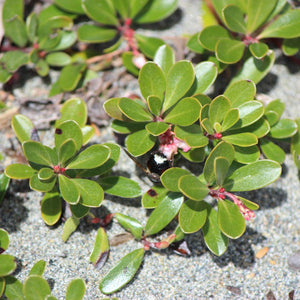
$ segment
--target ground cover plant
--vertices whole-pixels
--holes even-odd
[[[171,15],[177,7],[177,1],[127,1],[107,0],[101,2],[93,0],[77,0],[70,6],[69,1],[57,0],[38,13],[24,13],[24,2],[19,0],[6,0],[3,7],[3,21],[5,38],[0,59],[0,82],[15,80],[19,68],[31,64],[40,76],[48,75],[50,66],[62,68],[57,82],[51,86],[50,96],[82,87],[88,80],[96,77],[105,60],[121,54],[124,67],[137,77],[141,95],[126,95],[107,99],[103,106],[111,120],[111,128],[124,143],[92,143],[96,128],[89,124],[87,104],[77,97],[62,100],[60,114],[51,129],[54,136],[53,141],[40,140],[37,128],[27,116],[18,113],[12,117],[11,126],[20,144],[27,163],[10,163],[0,177],[0,202],[4,201],[10,178],[14,180],[28,180],[30,189],[44,193],[41,202],[41,217],[50,227],[64,220],[63,241],[67,241],[83,219],[99,225],[90,259],[98,270],[104,265],[109,255],[110,246],[106,231],[108,225],[113,219],[134,237],[138,248],[123,257],[100,281],[99,288],[103,294],[113,294],[126,285],[137,273],[148,251],[161,251],[172,247],[178,253],[188,256],[189,250],[185,236],[201,231],[206,246],[214,255],[221,256],[227,249],[230,239],[237,239],[245,233],[247,221],[255,217],[255,210],[260,209],[253,199],[247,199],[240,194],[265,187],[280,178],[286,154],[284,149],[289,148],[297,167],[300,168],[300,146],[299,119],[294,120],[283,117],[285,108],[284,99],[276,99],[266,102],[257,98],[255,85],[268,74],[275,60],[274,52],[268,48],[269,38],[283,38],[283,53],[293,56],[299,49],[299,9],[282,0],[262,1],[259,7],[255,1],[210,1],[218,24],[208,26],[188,40],[187,47],[205,57],[204,49],[216,54],[196,64],[187,59],[176,60],[173,48],[160,39],[137,34],[135,30],[140,24],[157,22]],[[36,292],[36,286],[41,286],[41,297],[52,299],[49,283],[42,277],[46,262],[38,261],[23,284],[11,275],[17,266],[13,257],[1,254],[0,259],[7,262],[2,267],[7,269],[0,273],[0,292],[12,300],[17,294],[28,299]],[[109,214],[103,219],[95,217],[89,209],[96,208],[100,210],[105,194],[126,198],[141,197],[142,208],[151,210],[145,224],[121,211]],[[121,151],[125,151],[149,176],[154,183],[144,194],[137,183],[127,177],[110,175],[112,168],[116,168]],[[240,69],[220,94],[209,93],[221,72],[238,61]],[[73,293],[79,293],[78,300],[84,296],[86,286],[81,278],[70,282],[65,299],[73,299]],[[0,247],[6,251],[9,240],[7,231],[0,229]],[[101,55],[91,44],[101,44]],[[189,170],[184,161],[194,164],[193,171]],[[108,47],[102,47],[104,42],[111,42]],[[148,157],[145,165],[140,157]],[[85,45],[81,51],[78,44]]]

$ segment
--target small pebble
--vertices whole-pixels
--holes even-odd
[[[300,251],[298,251],[294,253],[288,258],[288,264],[290,269],[296,270],[299,271],[300,269]]]

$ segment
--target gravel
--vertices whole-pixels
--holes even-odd
[[[300,299],[300,279],[299,262],[296,268],[289,262],[296,256],[299,261],[300,239],[299,215],[300,211],[300,200],[298,172],[289,153],[283,167],[284,171],[279,180],[266,188],[256,191],[247,193],[247,197],[261,205],[255,219],[248,222],[245,234],[239,239],[229,243],[228,251],[222,257],[216,257],[207,250],[200,232],[187,237],[187,241],[191,251],[191,257],[178,256],[170,250],[147,253],[141,268],[131,283],[113,296],[123,299],[265,299],[271,290],[277,299],[287,299],[294,290],[294,299]],[[87,286],[87,291],[84,299],[100,299],[105,297],[98,289],[99,281],[123,255],[142,246],[134,240],[111,248],[109,259],[102,270],[95,270],[89,260],[96,234],[97,225],[89,225],[82,221],[78,229],[65,244],[61,238],[63,228],[62,223],[51,229],[42,222],[39,203],[43,194],[30,191],[26,182],[13,181],[6,197],[0,207],[0,225],[10,233],[10,245],[7,253],[15,256],[19,264],[15,276],[23,282],[34,263],[41,259],[48,262],[44,276],[51,285],[53,295],[60,299],[64,298],[67,285],[74,278],[83,278]],[[293,118],[299,117],[300,89],[300,77],[299,66],[294,65],[288,58],[278,56],[276,63],[271,72],[257,87],[258,93],[264,93],[274,99],[279,98],[286,103],[285,116]],[[153,33],[162,36],[187,34],[201,30],[199,1],[190,0],[180,0],[180,10],[175,13],[172,27]],[[148,214],[141,206],[140,199],[128,200],[107,196],[101,208],[94,212],[101,217],[110,212],[119,212],[136,218],[145,225]],[[137,169],[134,163],[123,154],[113,172],[137,180],[145,192],[152,183]],[[35,86],[39,78],[34,77],[27,81],[25,86],[14,91],[15,95],[31,91],[30,87]],[[109,238],[125,231],[114,221],[107,231]],[[110,129],[101,129],[97,142],[102,142],[113,139]],[[5,134],[1,132],[1,150],[10,146]],[[255,256],[260,251],[267,252],[260,259]],[[141,31],[149,32],[151,30],[146,28]],[[44,138],[48,138],[49,133],[45,133]]]

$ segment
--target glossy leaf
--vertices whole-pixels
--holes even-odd
[[[87,148],[81,152],[68,164],[67,168],[70,169],[91,169],[102,165],[109,159],[110,153],[110,148],[106,146],[97,144],[96,144]]]
[[[243,128],[239,129],[239,132],[250,132],[256,135],[258,137],[256,138],[261,138],[268,134],[270,130],[270,125],[268,121],[264,118],[260,118],[259,120],[252,124]]]
[[[210,153],[205,163],[203,171],[205,179],[208,184],[212,184],[215,181],[214,162],[216,158],[221,156],[227,158],[229,162],[229,164],[231,164],[234,158],[234,149],[232,145],[228,143],[224,142],[220,142]]]
[[[206,221],[207,215],[207,209],[208,205],[204,201],[200,201],[186,200],[188,201],[184,202],[180,209],[178,219],[179,217],[179,223],[180,227],[184,233],[191,233],[196,232],[201,229],[204,225]]]
[[[162,134],[168,130],[169,128],[169,124],[162,122],[150,122],[152,123],[148,123],[145,127],[146,129],[151,135],[158,136]]]
[[[152,62],[147,62],[142,68],[139,73],[139,84],[142,95],[146,100],[149,96],[155,96],[159,98],[159,99],[163,99],[164,94],[166,86],[165,78],[164,74],[158,65]]]
[[[261,188],[268,185],[278,179],[281,174],[281,166],[277,162],[269,160],[261,160],[256,162],[243,166],[234,171],[226,180],[223,186],[226,190],[231,191],[248,191]]]
[[[258,2],[254,0],[249,0],[248,2],[247,15],[247,30],[250,35],[253,32],[263,24],[267,19],[276,5],[277,1],[278,0],[263,0]]]
[[[89,208],[80,204],[80,203],[75,204],[77,205],[70,205],[70,208],[73,216],[79,219],[85,216],[89,213]]]
[[[298,9],[293,9],[283,14],[272,23],[264,29],[262,33],[260,34],[258,38],[260,39],[273,37],[274,38],[295,38],[299,36],[300,34],[300,10]]]
[[[104,190],[104,192],[113,195],[124,198],[133,198],[137,197],[141,195],[141,189],[138,184],[134,181],[128,178],[120,176],[109,176],[107,177],[101,178],[99,182]]]
[[[217,123],[215,122],[221,123],[223,120],[225,115],[228,111],[230,108],[230,102],[225,96],[221,95],[213,99],[209,107],[209,119],[212,124]]]
[[[54,0],[54,3],[60,7],[61,8],[68,11],[78,14],[84,14],[84,12],[81,5],[81,0],[75,0],[71,3],[67,0]]]
[[[55,185],[56,181],[56,177],[52,177],[52,178],[46,181],[42,181],[38,178],[38,174],[36,173],[30,178],[29,183],[30,188],[36,191],[44,192],[48,192],[52,190]]]
[[[57,66],[60,67],[65,66],[71,63],[71,57],[67,54],[64,52],[53,52],[55,53],[51,53],[46,56],[46,61],[49,65],[53,66]]]
[[[177,214],[182,204],[184,199],[181,193],[172,192],[167,195],[158,205],[151,214],[145,226],[145,236],[153,235],[157,233],[167,226],[171,221]]]
[[[200,32],[199,37],[199,41],[202,46],[208,50],[213,51],[215,51],[216,45],[218,41],[225,38],[228,39],[230,38],[230,34],[228,32],[225,28],[218,25],[214,25],[205,28]]]
[[[257,139],[256,135],[252,134],[253,133],[243,132],[245,133],[240,133],[227,135],[222,137],[222,141],[223,140],[234,145],[236,145],[240,147],[247,147],[255,145],[258,143],[258,139]]]
[[[202,54],[206,51],[205,50],[201,45],[199,41],[199,34],[201,33],[194,33],[189,39],[187,43],[187,47],[193,52],[197,53],[198,54]],[[203,20],[203,15],[202,18]]]
[[[89,259],[98,270],[102,268],[106,261],[108,257],[109,251],[109,243],[107,235],[105,229],[101,226],[97,231],[97,233],[92,253],[91,254]]]
[[[217,59],[226,64],[233,64],[239,61],[242,57],[244,52],[245,46],[243,42],[237,40],[229,39],[222,39],[217,42],[216,47],[216,55]]]
[[[144,129],[133,133],[128,136],[125,143],[126,143],[126,147],[129,152],[134,156],[139,156],[146,153],[147,152],[155,145],[155,137],[151,135],[147,132],[148,131]]]
[[[209,191],[209,190],[206,185],[199,181],[199,180],[196,176],[192,175],[185,175],[180,177],[178,184],[178,186],[181,192],[190,199],[198,201],[203,200],[204,197],[208,195]]]
[[[277,145],[271,141],[266,139],[261,139],[260,142],[260,147],[262,151],[266,158],[273,160],[281,164],[285,161],[285,154],[284,150]]]
[[[130,119],[137,122],[144,122],[151,121],[153,118],[152,114],[144,109],[141,105],[134,101],[128,98],[123,97],[119,100],[118,104],[120,109],[124,115],[125,115]]]
[[[54,175],[53,169],[51,168],[45,167],[47,168],[41,168],[38,172],[38,178],[43,181],[46,181],[51,179]]]
[[[231,108],[233,109],[229,109],[224,116],[224,118],[222,124],[222,130],[223,132],[229,129],[237,123],[239,119],[239,110],[235,108]]]
[[[25,141],[23,144],[23,148],[24,154],[29,163],[31,163],[41,165],[50,166],[52,165],[52,161],[47,150],[45,148],[41,143],[33,141]]]
[[[190,175],[190,172],[184,169],[183,169],[176,167],[175,167],[167,169],[161,176],[160,179],[165,188],[166,188],[170,191],[175,192],[180,192],[179,186],[178,186],[180,178],[185,175]]]
[[[113,4],[111,0],[103,0],[100,2],[96,0],[83,0],[82,2],[82,6],[86,14],[93,20],[100,23],[108,25],[113,25],[117,26],[118,24],[118,19],[117,19]]]
[[[3,200],[7,190],[10,182],[10,178],[6,175],[4,174],[6,173],[2,173],[1,175],[0,173],[0,205],[2,201]]]
[[[0,256],[0,277],[9,275],[10,274],[16,269],[17,265],[14,257],[10,255],[2,254]]]
[[[269,50],[267,55],[265,56],[263,60],[256,59],[255,57],[251,56],[244,62],[242,67],[238,73],[234,77],[230,82],[230,86],[235,82],[244,79],[252,80],[256,85],[259,82],[266,76],[273,65],[275,60],[275,56],[273,51]]]
[[[249,49],[253,56],[258,59],[262,59],[268,53],[269,49],[268,45],[264,43],[254,43],[249,46]]]
[[[115,119],[123,121],[123,120],[127,120],[127,119],[123,114],[118,105],[119,102],[121,98],[112,98],[106,101],[105,100],[104,106],[103,104],[106,113],[111,117]]]
[[[158,185],[156,186],[154,186],[145,193],[142,197],[142,206],[145,208],[155,208],[165,197],[168,192],[168,190],[162,186]]]
[[[22,0],[10,0],[8,1],[4,1],[2,11],[3,17],[2,17],[4,21],[8,20],[15,16],[16,15],[20,17],[21,18],[23,18],[24,8],[24,4]]]
[[[122,60],[124,67],[126,67],[127,70],[133,74],[133,75],[138,76],[139,72],[139,69],[137,67],[133,62],[134,56],[132,52],[123,52],[122,55]]]
[[[140,222],[133,218],[120,213],[116,213],[115,216],[116,219],[122,227],[128,231],[130,231],[136,239],[140,240],[142,236],[143,231],[143,227]]]
[[[190,61],[179,61],[172,66],[169,71],[167,76],[166,83],[166,89],[165,100],[163,103],[163,110],[165,111],[177,103],[179,99],[183,97],[192,85],[195,77],[194,69]]]
[[[24,47],[27,43],[28,39],[27,38],[27,33],[26,26],[22,18],[17,15],[16,15],[11,18],[7,20],[4,21],[5,35],[8,38],[13,41],[16,45],[20,47]]]
[[[245,206],[251,210],[255,210],[259,209],[259,205],[251,201],[240,196],[238,196],[238,199],[242,201]]]
[[[194,162],[203,162],[206,156],[204,148],[192,148],[187,152],[179,151],[181,155],[182,156],[189,161]]]
[[[37,63],[35,65],[35,69],[39,76],[43,77],[47,75],[48,75],[49,71],[49,66],[44,59],[39,59]]]
[[[41,202],[41,215],[44,221],[47,225],[51,226],[55,224],[59,221],[60,218],[62,213],[62,209],[61,198],[58,193],[46,193],[43,198]]]
[[[34,127],[30,119],[24,115],[18,114],[12,117],[11,125],[18,139],[21,144],[25,141],[31,140],[31,134]]]
[[[296,38],[290,39],[284,39],[283,42],[282,46],[282,50],[284,54],[284,55],[288,56],[292,56],[296,54],[299,51],[300,47],[300,37]]]
[[[134,21],[140,24],[145,23],[151,23],[159,21],[167,17],[173,13],[176,9],[178,5],[178,0],[153,0],[149,2],[149,5],[145,6],[145,8],[141,10],[141,11],[134,19]]]
[[[39,300],[45,299],[47,296],[51,294],[51,291],[48,283],[45,279],[38,275],[30,275],[25,281],[23,287],[23,292],[26,299]]]
[[[248,147],[240,147],[235,145],[234,147],[235,151],[235,160],[240,163],[245,164],[253,163],[259,159],[261,153],[257,145],[252,146]]]
[[[79,190],[73,180],[74,179],[69,179],[69,178],[61,174],[59,174],[58,178],[59,182],[59,186],[60,192],[64,200],[69,203],[73,205],[74,205],[78,203],[80,199],[80,194]]]
[[[84,281],[81,279],[75,279],[71,281],[67,288],[66,295],[66,300],[79,300],[83,299],[86,289],[86,287]]]
[[[218,203],[218,224],[220,229],[223,233],[224,234],[230,238],[235,239],[239,238],[245,231],[246,227],[245,220],[241,213],[240,212],[238,206],[232,202],[228,200],[219,200]]]
[[[36,172],[36,170],[35,170],[29,166],[23,164],[15,163],[17,164],[12,164],[6,167],[5,172],[5,173],[9,178],[20,179],[27,179],[33,176]]]
[[[77,151],[76,150],[76,145],[73,139],[68,139],[63,143],[62,143],[59,149],[58,158],[59,156],[59,161],[61,166],[65,166],[65,163],[74,156]]]
[[[281,117],[285,109],[285,103],[279,99],[277,99],[268,103],[268,104],[265,109],[266,112],[271,111],[273,111],[277,113],[279,118]]]
[[[293,136],[297,131],[297,125],[295,121],[288,119],[280,119],[275,125],[271,127],[270,133],[269,133],[271,137],[279,139],[281,139]]]
[[[193,124],[199,117],[201,106],[198,101],[198,100],[192,97],[188,97],[184,98],[175,105],[168,113],[164,119],[165,122],[182,126],[187,126]]]
[[[231,31],[239,33],[243,33],[245,34],[247,30],[243,12],[238,6],[232,5],[227,5],[222,11],[223,17],[225,22],[227,26]]]
[[[0,229],[0,252],[3,253],[3,251],[7,250],[9,243],[9,236],[7,231],[1,228]]]
[[[300,131],[298,130],[296,134],[291,138],[291,153],[300,154]],[[298,117],[295,121],[298,127],[299,129],[300,127],[300,120]]]
[[[17,51],[9,51],[3,54],[3,55],[1,58],[1,63],[3,63],[5,67],[6,70],[10,72],[14,72],[22,66],[27,64],[29,61],[29,57],[28,53],[25,53],[19,50],[15,50]]]
[[[9,299],[13,299],[24,300],[23,289],[23,285],[18,279],[13,276],[6,276],[5,279],[5,296]]]
[[[101,43],[106,42],[111,40],[116,36],[117,32],[117,30],[100,27],[96,25],[92,24],[84,24],[79,27],[77,32],[78,34],[78,38],[81,42],[90,43]]]
[[[162,45],[156,52],[153,61],[154,63],[158,64],[158,65],[162,70],[164,72],[165,76],[169,73],[168,72],[172,66],[175,62],[175,55],[172,49],[169,45]]]
[[[156,96],[148,96],[147,101],[147,102],[150,112],[157,116],[159,116],[161,111],[162,103],[163,101],[159,98]]]
[[[226,250],[227,248],[228,243],[228,239],[221,231],[218,224],[218,218],[217,213],[212,207],[208,206],[207,211],[207,217],[206,222],[203,227],[202,230],[204,238],[205,243],[211,252],[218,256],[222,255]]]
[[[69,218],[65,222],[63,230],[62,239],[65,243],[66,242],[70,236],[77,228],[79,224],[80,220],[77,218],[73,216]]]
[[[116,291],[128,283],[133,277],[139,268],[143,260],[144,254],[144,249],[140,248],[133,251],[128,254],[121,259],[114,268],[109,271],[100,282],[99,287],[100,291],[105,294],[110,294]]]
[[[231,103],[231,107],[237,108],[238,107],[244,103],[248,101],[253,100],[256,93],[256,87],[253,81],[249,80],[240,80],[232,84],[225,90],[224,95],[229,99]]]
[[[75,89],[78,84],[81,77],[87,66],[83,63],[73,63],[75,64],[68,65],[62,69],[58,82],[60,87],[63,91],[71,91]]]
[[[31,275],[38,275],[42,276],[44,272],[46,266],[46,262],[43,260],[39,260],[41,261],[36,262],[31,269],[29,273],[29,277]]]
[[[136,38],[139,50],[149,58],[153,59],[158,48],[164,44],[164,42],[162,39],[154,37],[150,37],[138,34],[135,34],[135,38]]]
[[[219,156],[221,157],[216,157],[216,159],[214,161],[214,167],[216,182],[218,186],[222,186],[224,181],[226,178],[230,165],[228,159],[225,157],[223,157]]]

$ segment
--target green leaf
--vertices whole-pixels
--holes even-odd
[[[298,9],[293,9],[283,14],[272,23],[263,30],[258,37],[258,39],[274,37],[275,38],[295,38],[300,36],[300,10]]]
[[[131,72],[133,75],[138,76],[139,72],[139,70],[133,62],[133,59],[134,57],[132,52],[123,52],[122,55],[122,60],[123,64],[129,72]]]
[[[196,32],[198,33],[193,34],[189,39],[186,46],[193,52],[197,53],[198,54],[202,54],[206,51],[205,50],[201,45],[199,41],[199,36],[200,32]]]
[[[216,47],[216,55],[217,59],[221,61],[223,63],[229,64],[233,64],[237,62],[242,58],[245,48],[245,46],[243,42],[237,40],[229,39],[222,39],[217,42]]]
[[[4,276],[3,278],[2,276],[0,279],[0,296],[2,296],[4,292],[6,283],[5,280]]]
[[[214,161],[214,167],[216,182],[218,186],[222,186],[224,181],[226,178],[230,165],[228,159],[225,157],[223,157],[219,156],[221,157],[216,157],[216,159]]]
[[[133,251],[128,254],[121,259],[114,268],[109,271],[100,282],[99,287],[100,291],[105,294],[110,294],[118,290],[128,283],[133,277],[139,268],[143,260],[144,256],[144,249],[140,248]]]
[[[160,46],[164,45],[164,41],[162,39],[154,37],[148,37],[143,35],[137,34],[135,34],[135,37],[137,41],[139,50],[149,58],[153,59],[155,55],[156,52]]]
[[[1,228],[0,229],[0,247],[1,253],[6,250],[7,250],[7,249],[9,245],[9,236],[7,231]]]
[[[175,167],[167,169],[161,176],[160,179],[165,188],[166,188],[170,191],[175,192],[180,192],[179,186],[178,186],[180,178],[185,175],[190,175],[190,172],[184,169],[183,169],[176,167]]]
[[[54,0],[54,3],[58,6],[64,10],[69,11],[73,13],[80,14],[84,14],[83,8],[82,8],[81,4],[81,0],[73,0],[72,3],[68,0]]]
[[[175,62],[175,55],[172,49],[169,45],[162,45],[156,52],[154,57],[153,62],[157,64],[161,69],[164,73],[166,77],[170,69]]]
[[[162,186],[160,185],[156,186],[154,186],[145,193],[142,197],[142,206],[145,208],[155,208],[165,197],[168,192],[168,190]]]
[[[249,0],[248,2],[247,15],[248,13],[247,24],[247,31],[249,35],[253,32],[263,24],[267,19],[275,7],[277,2],[277,0],[263,0],[258,2],[254,0]]]
[[[261,160],[241,167],[234,171],[226,180],[223,186],[226,190],[231,191],[248,191],[261,188],[268,185],[276,180],[280,177],[281,173],[281,168],[280,164],[274,161],[268,160]]]
[[[55,47],[50,50],[52,51],[61,51],[70,48],[77,40],[77,32],[73,31],[61,31],[60,34],[60,39],[56,46]]]
[[[20,17],[21,18],[23,18],[24,10],[24,4],[23,0],[9,0],[7,1],[3,1],[2,15],[3,21],[6,21],[10,19],[16,15]]]
[[[108,256],[109,250],[109,243],[107,235],[104,228],[100,227],[97,231],[97,233],[92,253],[91,254],[89,259],[94,265],[97,269],[101,269],[105,262]]]
[[[46,57],[46,61],[49,65],[54,66],[60,67],[65,66],[71,63],[71,58],[67,53],[63,52],[55,52],[48,54]]]
[[[164,96],[164,94],[166,87],[166,82],[164,74],[160,67],[156,64],[152,62],[147,62],[142,68],[139,73],[139,84],[142,95],[146,100],[149,96],[155,96],[162,100]]]
[[[209,250],[216,255],[219,256],[223,254],[226,251],[228,243],[228,238],[221,232],[219,227],[218,224],[218,218],[217,213],[213,208],[208,205],[207,210],[207,217],[206,222],[203,227],[202,230],[204,238],[205,243]]]
[[[48,192],[52,190],[55,185],[57,177],[55,176],[50,179],[46,181],[42,181],[38,178],[38,174],[35,174],[30,178],[29,183],[30,188],[36,191],[44,192]]]
[[[58,175],[60,193],[65,201],[73,205],[77,204],[79,202],[80,198],[80,193],[78,188],[77,187],[76,183],[74,183],[73,179],[70,179],[65,176],[61,174]]]
[[[134,19],[134,21],[140,24],[145,23],[153,23],[161,20],[171,15],[176,9],[178,5],[178,0],[153,0],[148,2],[147,4]]]
[[[23,115],[19,114],[12,116],[12,118],[11,125],[18,139],[21,144],[26,141],[31,140],[31,134],[34,127],[30,119]]]
[[[126,5],[130,5],[130,18],[134,18],[147,3],[150,0],[129,0],[129,4]],[[119,0],[120,2],[124,2],[123,0]]]
[[[99,207],[104,197],[104,193],[103,190],[100,185],[95,182],[91,180],[85,179],[72,179],[73,183],[75,183],[80,193],[80,202],[83,206],[92,207]]]
[[[241,200],[244,205],[251,210],[255,210],[259,209],[259,205],[251,201],[240,196],[238,196],[238,199]]]
[[[152,114],[148,111],[144,109],[141,105],[131,99],[123,97],[119,100],[118,104],[119,108],[124,115],[130,119],[137,122],[144,122],[151,121],[153,118]]]
[[[103,189],[105,193],[106,193],[120,197],[125,198],[133,198],[137,197],[141,195],[141,189],[137,183],[131,179],[120,176],[109,176],[107,177],[101,178],[99,182]]]
[[[204,148],[193,148],[187,152],[179,151],[181,155],[182,156],[186,159],[192,162],[203,162],[206,156]]]
[[[192,97],[186,97],[179,101],[168,113],[164,118],[165,122],[182,126],[187,126],[193,124],[199,118],[201,106],[197,99]]]
[[[46,168],[41,168],[38,172],[38,176],[39,180],[45,181],[49,180],[54,176],[55,176],[52,168],[44,167]]]
[[[65,222],[63,230],[62,239],[65,243],[66,242],[70,236],[77,228],[79,224],[80,220],[77,218],[73,216],[69,218]]]
[[[34,264],[29,273],[29,277],[31,275],[38,275],[42,276],[44,272],[46,266],[46,262],[43,260],[39,260],[38,262]]]
[[[48,283],[45,279],[38,275],[30,275],[25,281],[23,287],[23,292],[26,299],[37,300],[44,300],[47,296],[51,294],[51,291]]]
[[[264,43],[254,43],[250,45],[249,48],[250,51],[255,58],[260,59],[264,58],[264,56],[268,54],[269,49],[268,45]]]
[[[134,156],[139,156],[146,153],[147,152],[151,149],[152,149],[155,144],[156,138],[148,133],[146,129],[145,129],[134,132],[127,137],[125,142],[127,150]]]
[[[201,229],[204,225],[206,221],[207,215],[207,209],[208,205],[204,201],[200,201],[186,200],[188,201],[184,202],[180,209],[178,219],[179,217],[179,223],[180,227],[184,233],[191,233],[196,232]]]
[[[77,122],[70,120],[68,120],[63,122],[56,127],[55,132],[55,145],[56,149],[60,149],[61,146],[66,140],[71,139],[75,142],[77,151],[81,148],[82,144],[82,139],[83,139],[81,130]]]
[[[2,62],[5,66],[5,69],[9,72],[14,72],[22,66],[27,64],[29,61],[29,57],[28,53],[25,53],[19,50],[15,50],[17,51],[9,51],[3,54],[3,55],[1,58],[1,64]]]
[[[228,110],[224,116],[224,118],[222,124],[222,132],[223,132],[229,129],[235,125],[238,122],[239,118],[239,110],[235,108],[232,108]]]
[[[162,134],[168,130],[169,128],[169,124],[162,122],[151,122],[147,124],[146,124],[145,128],[151,135],[158,136]]]
[[[47,152],[45,145],[44,147],[41,143],[34,141],[25,141],[22,145],[24,154],[26,158],[30,164],[36,164],[46,166],[52,166],[52,160],[50,156],[48,150]]]
[[[5,171],[5,175],[9,177],[9,178],[20,179],[27,179],[33,176],[36,172],[36,170],[35,170],[29,166],[23,164],[15,163],[17,164],[12,164],[6,167]]]
[[[273,160],[281,164],[285,161],[285,154],[284,150],[277,145],[271,141],[266,139],[261,139],[260,142],[260,147],[262,151],[266,158]]]
[[[245,132],[243,133],[232,134],[225,136],[223,136],[222,139],[223,140],[234,145],[236,145],[240,147],[247,147],[255,145],[259,142],[258,141],[257,137],[253,133]]]
[[[113,120],[112,124],[111,122],[111,127],[115,132],[123,134],[127,134],[141,130],[145,128],[145,125],[148,123],[140,122],[132,122],[134,121],[125,122],[118,120]]]
[[[103,0],[100,2],[96,0],[83,0],[82,2],[82,6],[86,14],[93,20],[100,23],[107,25],[113,25],[117,26],[118,24],[118,20],[116,16],[116,12],[114,8],[113,4],[111,0]]]
[[[297,125],[295,121],[288,119],[280,119],[275,125],[271,127],[270,133],[269,133],[272,138],[281,139],[290,137],[294,135],[297,131]]]
[[[300,37],[296,38],[290,39],[284,39],[282,45],[282,50],[284,54],[288,56],[292,56],[296,54],[299,51],[300,47]]]
[[[227,27],[232,31],[234,32],[241,33],[245,34],[247,30],[243,12],[238,6],[232,5],[227,5],[222,11],[223,17]]]
[[[258,160],[260,156],[260,151],[257,145],[252,146],[248,147],[240,147],[235,145],[234,147],[235,151],[235,160],[240,163],[245,164],[253,163],[254,162]]]
[[[0,81],[1,83],[5,83],[11,78],[13,74],[9,73],[0,63]]]
[[[266,112],[272,111],[277,113],[278,115],[278,120],[282,115],[285,109],[285,103],[279,99],[277,99],[268,103],[268,104],[265,109]]]
[[[184,199],[181,193],[172,192],[167,195],[158,205],[151,214],[145,226],[145,236],[153,235],[157,233],[167,226],[171,221],[177,214],[184,200]]]
[[[59,194],[57,193],[46,193],[43,198],[41,202],[41,215],[44,221],[47,225],[51,226],[55,224],[59,221],[60,218],[62,213],[62,207],[61,198]]]
[[[7,20],[4,21],[5,35],[5,36],[11,40],[19,47],[25,47],[27,43],[28,40],[27,35],[27,31],[26,26],[22,18],[17,15],[16,15],[11,18]]]
[[[199,41],[201,45],[205,48],[210,51],[215,51],[216,45],[218,41],[224,38],[228,39],[232,38],[231,37],[229,33],[225,28],[218,25],[213,25],[205,28],[200,32],[199,37]]]
[[[188,61],[179,61],[172,66],[169,71],[167,76],[166,85],[166,90],[165,99],[163,103],[163,110],[165,111],[171,107],[179,101],[179,99],[183,97],[190,88],[192,86],[195,76],[193,65]]]
[[[275,56],[273,51],[269,50],[267,55],[265,56],[263,60],[256,59],[255,57],[251,56],[245,61],[242,67],[238,73],[234,77],[231,81],[229,86],[230,86],[235,82],[244,79],[252,80],[253,82],[257,84],[259,82],[266,76],[273,65],[275,60]]]
[[[300,131],[298,130],[296,134],[291,138],[291,153],[295,152],[296,154],[300,154]],[[300,120],[298,117],[295,121],[298,127],[299,129],[300,127]]]
[[[0,277],[6,276],[12,273],[16,269],[17,265],[17,264],[14,257],[10,255],[2,254],[0,256]]]
[[[199,63],[195,67],[196,85],[196,89],[193,93],[194,95],[196,94],[205,93],[208,89],[215,81],[217,77],[218,71],[216,65],[212,62],[207,61]]]
[[[23,284],[13,276],[6,276],[5,279],[5,296],[9,299],[23,300],[25,299],[23,293]]]
[[[110,153],[110,148],[106,146],[97,144],[96,144],[87,148],[81,152],[68,164],[67,168],[70,169],[91,169],[102,165],[109,159]]]
[[[193,200],[198,201],[203,200],[204,197],[208,195],[209,191],[209,190],[206,185],[199,181],[199,180],[196,176],[192,175],[184,175],[179,178],[179,182],[178,185],[180,190],[184,195]]]
[[[239,209],[237,205],[228,200],[219,200],[218,203],[218,224],[220,229],[223,233],[224,234],[230,238],[235,239],[239,238],[245,231],[246,227],[245,220],[241,213],[240,213]]]
[[[49,66],[44,59],[39,59],[37,63],[35,65],[35,69],[38,74],[42,77],[46,76],[47,74],[48,76],[49,70]]]
[[[84,206],[79,203],[75,204],[77,205],[70,205],[70,208],[73,216],[79,219],[85,216],[89,213],[89,208]]]
[[[86,287],[84,281],[81,279],[75,279],[71,281],[67,288],[66,295],[66,300],[79,300],[83,299],[86,289]]]
[[[65,166],[66,162],[74,156],[77,151],[76,150],[76,145],[73,139],[68,139],[63,143],[62,143],[59,149],[58,158],[59,156],[59,161],[61,166]]]
[[[229,111],[230,107],[230,102],[225,96],[221,95],[213,99],[209,107],[209,119],[213,126],[216,122],[220,123],[223,121],[225,114]]]
[[[83,24],[77,29],[78,38],[81,42],[90,43],[101,43],[106,42],[111,40],[116,36],[117,32],[115,29],[111,29],[100,27],[96,25],[92,24]]]
[[[105,102],[103,106],[105,110],[106,113],[111,117],[115,119],[123,121],[128,120],[127,117],[124,116],[118,105],[121,98],[112,98],[106,101]]]
[[[80,79],[81,79],[82,75],[86,68],[86,64],[84,63],[76,63],[69,65],[65,66],[62,70],[59,78],[58,81],[60,88],[64,91],[71,91],[75,89],[78,84]]]
[[[216,145],[210,153],[205,163],[203,171],[206,182],[210,185],[215,181],[215,179],[214,162],[217,157],[226,157],[229,162],[229,164],[231,164],[234,158],[234,149],[232,145],[228,143],[224,142],[220,142],[220,143]]]
[[[143,228],[143,227],[139,221],[134,218],[130,217],[120,213],[116,213],[115,216],[116,219],[123,228],[132,233],[132,234],[135,238],[136,239],[140,240],[142,238]]]

